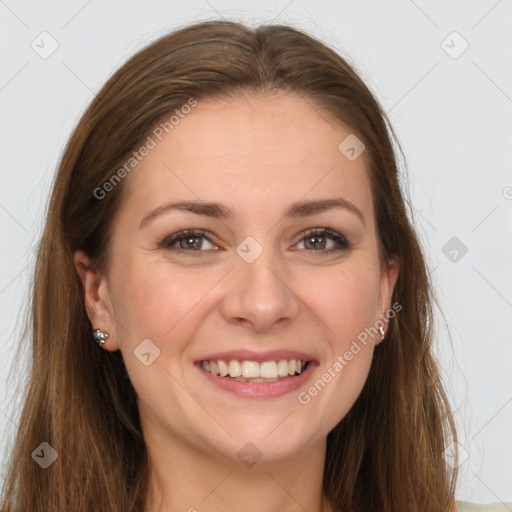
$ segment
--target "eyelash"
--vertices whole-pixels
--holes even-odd
[[[351,249],[351,244],[344,236],[328,228],[310,228],[301,234],[302,236],[297,243],[301,242],[306,239],[315,236],[329,238],[337,243],[339,247],[317,251],[313,249],[304,249],[309,252],[318,252],[322,254],[330,254],[337,251]],[[193,229],[188,229],[165,237],[159,241],[159,248],[172,250],[181,253],[192,253],[195,257],[200,255],[195,253],[200,253],[205,251],[172,247],[176,243],[187,238],[204,238],[213,243],[206,235],[205,231]]]

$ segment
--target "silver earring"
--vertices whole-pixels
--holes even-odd
[[[384,339],[385,333],[383,326],[381,326],[383,325],[379,326],[379,330],[382,336],[382,339]]]
[[[97,330],[94,330],[92,336],[94,341],[101,347],[106,341],[109,336],[109,334],[105,331],[99,329],[95,329]]]

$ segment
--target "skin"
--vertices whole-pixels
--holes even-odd
[[[352,131],[295,94],[281,93],[263,96],[243,95],[229,101],[202,100],[130,173],[126,198],[114,220],[110,266],[104,274],[90,270],[87,254],[75,252],[75,265],[84,285],[87,312],[93,326],[111,334],[103,349],[121,351],[131,380],[137,392],[141,421],[151,463],[150,487],[145,512],[204,509],[217,512],[243,509],[248,512],[330,511],[321,491],[327,433],[344,417],[359,396],[369,372],[374,346],[382,341],[378,333],[306,406],[297,401],[297,391],[275,399],[244,398],[210,387],[192,362],[212,352],[244,348],[256,350],[295,349],[310,354],[320,362],[305,389],[317,380],[366,328],[372,326],[389,307],[400,266],[395,259],[379,263],[373,206],[365,154],[350,162],[337,147]],[[198,199],[223,203],[235,212],[232,220],[201,217],[189,212],[167,212],[139,230],[140,222],[148,212],[170,201]],[[347,209],[333,209],[307,217],[280,220],[282,211],[294,201],[333,198],[349,199],[361,212],[365,223]],[[162,238],[188,228],[204,229],[208,238],[181,241],[181,247],[191,247],[196,241],[201,249],[186,248],[182,254],[158,245]],[[352,248],[327,253],[337,242],[320,238],[320,248],[314,247],[314,235],[300,236],[305,229],[328,227],[348,238]],[[234,251],[247,236],[253,237],[264,250],[250,265]],[[132,352],[147,337],[160,349],[160,356],[146,367]],[[236,454],[249,441],[261,452],[261,459],[251,467],[244,466]]]

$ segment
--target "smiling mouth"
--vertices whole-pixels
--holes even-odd
[[[204,371],[220,378],[224,378],[240,382],[257,383],[269,383],[291,378],[295,377],[307,370],[310,362],[293,359],[281,359],[276,361],[267,361],[261,362],[252,361],[222,360],[198,361],[196,364],[201,367]]]

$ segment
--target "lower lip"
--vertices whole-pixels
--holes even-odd
[[[243,397],[258,398],[275,398],[283,396],[298,389],[306,384],[315,368],[319,363],[311,361],[302,373],[293,377],[288,377],[278,381],[265,383],[241,382],[230,378],[215,376],[203,369],[200,362],[194,363],[206,380],[219,389],[233,393]]]

